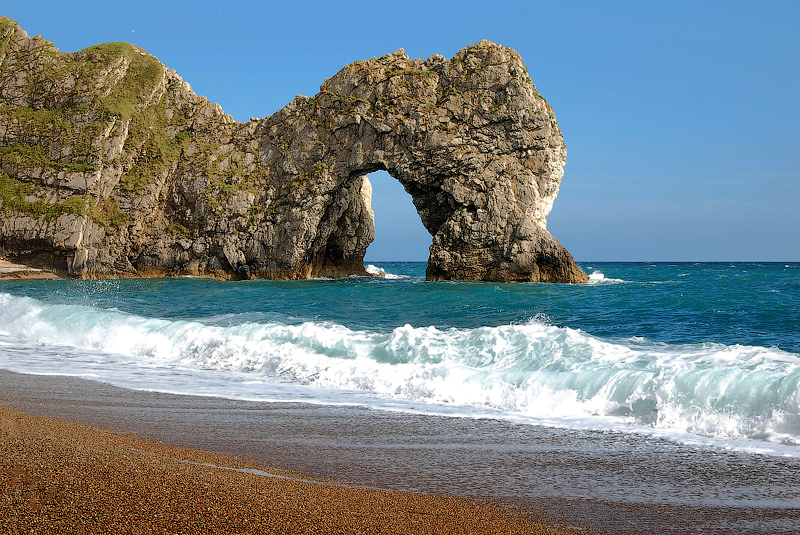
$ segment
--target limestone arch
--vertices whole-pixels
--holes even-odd
[[[310,266],[310,275],[334,276],[363,272],[363,257],[375,234],[370,207],[363,193],[364,175],[383,169],[404,186],[432,240],[426,275],[428,279],[577,282],[587,280],[566,250],[546,231],[546,218],[554,201],[563,172],[566,150],[552,109],[536,91],[517,52],[485,41],[461,51],[449,62],[440,56],[411,60],[402,51],[350,65],[322,84],[320,93],[311,98],[300,97],[261,125],[262,160],[274,162],[274,171],[290,184],[308,183],[309,193],[326,201],[324,212],[309,212],[306,224],[316,228],[302,262]]]

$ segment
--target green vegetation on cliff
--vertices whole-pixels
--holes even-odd
[[[37,145],[31,146],[25,146],[14,142],[10,147],[0,147],[0,165],[8,165],[12,167],[20,165],[26,168],[38,168],[63,170],[69,172],[87,172],[97,170],[96,166],[85,163],[66,163],[55,161],[50,159],[45,148]]]
[[[117,42],[113,42],[92,46],[72,54],[64,54],[73,60],[73,68],[81,69],[90,77],[96,77],[101,70],[124,69],[124,77],[116,83],[107,95],[99,99],[99,113],[107,118],[111,116],[124,120],[132,117],[138,105],[144,104],[156,89],[164,74],[164,66],[155,58],[132,44]]]
[[[6,146],[0,146],[0,163],[10,175],[4,179],[4,205],[20,211],[39,214],[78,210],[77,202],[59,208],[60,204],[49,206],[40,201],[28,202],[18,193],[27,188],[37,189],[45,185],[30,171],[37,168],[73,172],[90,172],[109,165],[131,167],[121,180],[121,187],[126,191],[140,193],[165,169],[175,166],[182,149],[187,146],[191,133],[182,133],[173,140],[166,132],[165,107],[158,92],[166,74],[165,67],[154,57],[134,45],[117,42],[95,45],[73,53],[61,53],[50,42],[39,38],[27,39],[13,20],[0,16],[0,75],[17,70],[19,65],[25,65],[25,77],[18,82],[18,76],[8,77],[12,85],[3,91],[6,102],[0,103],[0,123],[6,125]],[[101,202],[90,210],[79,208],[103,226],[119,226],[124,220],[116,200],[113,207]],[[109,161],[108,144],[115,135],[121,135],[130,163]],[[34,44],[34,50],[23,51],[14,44],[20,40]],[[11,188],[8,179],[19,185]]]
[[[32,184],[16,180],[10,177],[4,171],[0,170],[0,199],[2,203],[2,209],[4,213],[18,213],[30,215],[37,219],[43,217],[50,219],[64,214],[87,215],[87,206],[91,201],[90,197],[81,195],[70,197],[61,202],[53,204],[48,204],[40,200],[29,200],[35,197],[36,187]]]
[[[166,132],[168,121],[166,115],[166,106],[162,100],[156,104],[146,107],[134,116],[129,123],[128,136],[124,143],[126,149],[138,154],[133,167],[121,177],[121,187],[128,192],[142,193],[153,180],[166,170],[176,168],[182,151],[186,149],[190,143],[193,135],[190,130],[184,130],[173,138],[169,137]]]
[[[118,203],[116,199],[112,197],[107,199],[100,204],[94,206],[90,209],[88,214],[94,221],[105,229],[107,233],[113,228],[120,228],[128,221],[129,215],[121,211]]]

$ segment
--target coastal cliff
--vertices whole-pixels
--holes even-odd
[[[546,218],[557,195],[567,152],[552,109],[536,90],[518,53],[485,40],[461,50],[450,61],[436,54],[426,60],[410,58],[402,51],[348,65],[323,83],[317,96],[300,96],[270,117],[239,123],[218,106],[195,94],[181,77],[138,46],[111,42],[64,54],[40,36],[30,38],[14,21],[0,16],[0,258],[49,269],[66,276],[88,278],[176,275],[208,275],[224,279],[337,277],[366,274],[362,259],[375,234],[368,173],[383,169],[403,184],[432,238],[426,278],[503,281],[583,282],[588,278],[546,228]]]

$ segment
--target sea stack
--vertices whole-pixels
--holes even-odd
[[[537,91],[518,53],[485,40],[463,49],[450,60],[435,54],[426,60],[410,58],[402,51],[350,64],[324,83],[315,97],[299,96],[272,116],[240,123],[196,93],[178,75],[141,48],[126,43],[108,43],[65,54],[41,37],[30,38],[14,21],[0,16],[0,258],[83,278],[207,275],[225,279],[294,279],[364,275],[363,257],[375,234],[368,173],[383,169],[403,184],[432,238],[427,279],[584,283],[588,279],[546,227],[546,218],[558,193],[567,151],[552,108]]]

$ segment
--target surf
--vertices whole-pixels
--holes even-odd
[[[519,324],[465,328],[401,325],[385,332],[351,328],[329,321],[306,321],[295,324],[270,321],[231,324],[147,317],[106,308],[46,303],[32,298],[0,293],[0,366],[15,372],[77,375],[123,387],[267,401],[279,400],[347,404],[467,416],[487,416],[548,425],[652,433],[717,440],[740,440],[796,446],[800,441],[800,355],[774,348],[713,343],[673,344],[650,341],[640,337],[605,339],[572,328],[553,325],[541,316]]]

